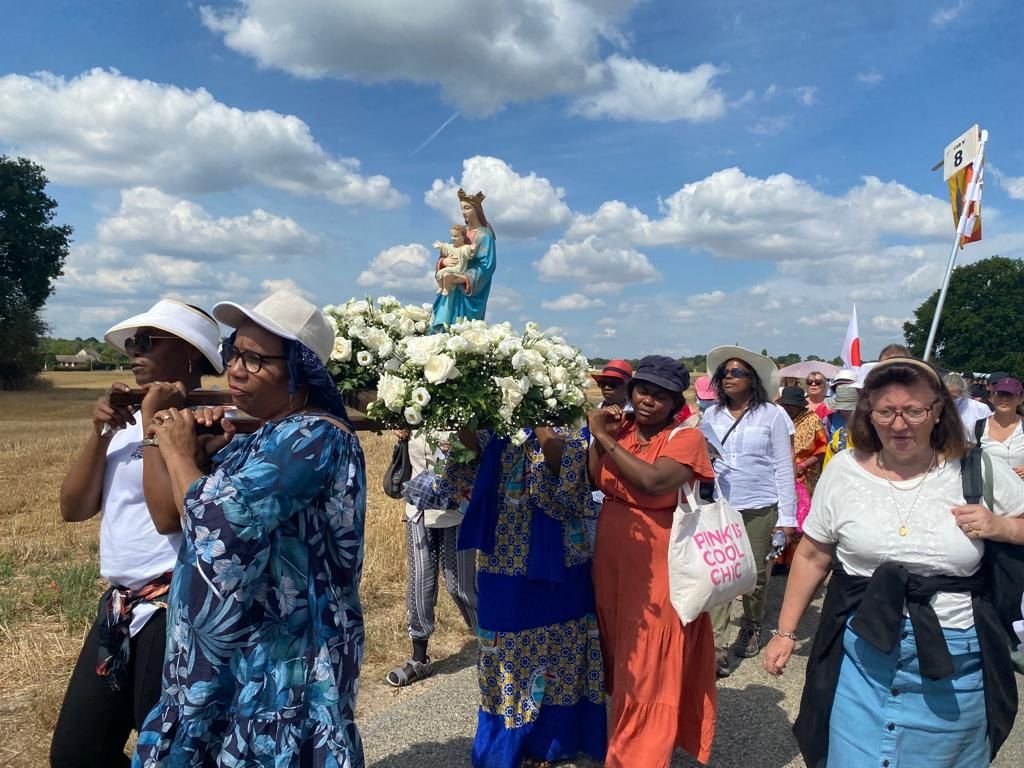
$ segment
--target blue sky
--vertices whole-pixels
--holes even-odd
[[[99,335],[112,323],[166,295],[207,306],[224,299],[253,303],[277,286],[289,285],[322,305],[385,292],[407,300],[432,300],[430,243],[447,237],[460,185],[487,193],[485,209],[496,231],[499,263],[487,319],[541,322],[594,355],[695,354],[722,343],[831,357],[838,354],[854,300],[866,354],[902,336],[901,324],[941,281],[953,233],[942,174],[930,171],[946,144],[976,121],[990,132],[984,204],[985,239],[961,252],[959,263],[1024,253],[1024,135],[1019,37],[1024,11],[1016,0],[836,4],[606,0],[377,0],[221,0],[208,3],[138,0],[90,4],[41,0],[6,16],[0,59],[0,153],[28,155],[45,165],[63,222],[74,224],[76,243],[44,316],[57,336]]]

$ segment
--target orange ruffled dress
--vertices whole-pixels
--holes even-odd
[[[603,456],[596,486],[606,495],[598,522],[593,571],[600,635],[605,662],[607,687],[611,702],[610,740],[605,765],[609,768],[668,768],[674,748],[680,747],[705,764],[710,758],[716,720],[716,687],[713,628],[706,613],[684,628],[670,601],[667,565],[668,545],[676,499],[676,492],[655,496],[644,494],[624,480],[608,453]],[[695,429],[679,430],[673,438],[668,427],[646,444],[638,444],[635,426],[630,425],[618,437],[619,447],[652,464],[663,455],[692,468],[699,479],[712,479],[713,472],[702,433]]]

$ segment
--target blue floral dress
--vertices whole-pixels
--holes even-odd
[[[565,445],[558,476],[549,469],[538,441],[531,433],[521,446],[480,433],[481,460],[471,465],[448,464],[437,482],[437,490],[457,500],[465,514],[458,546],[478,549],[479,643],[478,672],[481,700],[472,758],[474,768],[518,768],[526,757],[550,761],[564,760],[582,752],[600,761],[604,758],[607,736],[603,665],[591,578],[591,553],[584,520],[597,514],[587,477],[588,434],[580,430],[557,429]]]
[[[315,415],[298,414],[265,425],[253,435],[237,438],[216,455],[214,471],[192,484],[185,497],[184,538],[171,586],[162,695],[139,736],[133,767],[363,768],[362,744],[354,720],[357,680],[363,649],[363,618],[358,589],[363,559],[363,532],[366,491],[364,458],[357,438]]]

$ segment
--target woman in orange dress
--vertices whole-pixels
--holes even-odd
[[[597,528],[593,573],[607,687],[611,702],[610,738],[605,765],[609,768],[668,768],[674,748],[682,748],[704,763],[709,761],[716,719],[714,636],[707,613],[684,628],[670,601],[667,565],[669,539],[678,490],[683,484],[714,477],[703,435],[696,429],[675,429],[674,417],[684,403],[682,394],[690,383],[687,369],[672,358],[653,356],[642,359],[629,386],[633,413],[630,417],[615,405],[590,412],[590,426],[593,439],[588,463],[593,484],[606,495]]]

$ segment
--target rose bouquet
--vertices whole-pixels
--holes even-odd
[[[335,325],[336,333],[334,348],[327,367],[343,396],[352,396],[356,391],[376,388],[385,361],[393,355],[399,340],[427,333],[431,314],[431,305],[403,305],[395,297],[386,296],[375,299],[349,299],[343,306],[329,305],[322,310]]]
[[[413,427],[431,432],[456,432],[462,429],[490,428],[498,435],[516,439],[523,428],[545,425],[563,425],[581,423],[585,416],[588,362],[584,355],[557,336],[547,337],[531,322],[520,336],[508,323],[489,325],[483,321],[462,321],[450,327],[447,332],[399,339],[379,378],[377,401],[370,405],[369,415],[397,428]]]

